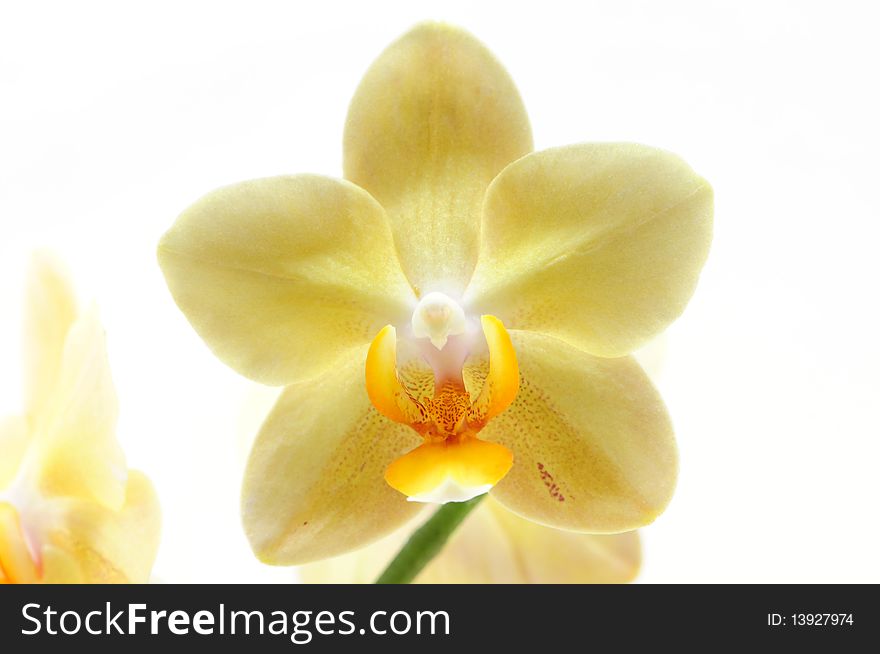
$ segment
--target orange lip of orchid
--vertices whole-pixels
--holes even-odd
[[[440,340],[444,345],[439,347],[432,336],[432,342],[440,354],[430,360],[435,373],[434,398],[417,399],[401,382],[397,372],[396,331],[391,324],[382,329],[371,343],[366,359],[366,387],[369,398],[378,411],[393,421],[408,425],[423,437],[424,443],[390,464],[385,472],[385,479],[389,485],[407,496],[410,501],[439,503],[467,500],[486,492],[506,475],[513,463],[513,453],[502,445],[481,440],[477,434],[489,421],[507,408],[515,398],[519,387],[519,373],[515,350],[503,323],[493,315],[483,315],[480,320],[489,352],[489,371],[480,394],[472,401],[464,383],[461,368],[463,358],[447,351],[445,334]]]

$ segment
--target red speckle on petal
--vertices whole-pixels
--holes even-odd
[[[547,488],[550,496],[560,502],[565,502],[565,496],[563,495],[559,486],[554,480],[553,476],[546,468],[543,463],[538,462],[537,467],[542,481]]]

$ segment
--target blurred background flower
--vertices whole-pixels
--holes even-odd
[[[116,439],[117,400],[109,370],[104,333],[94,306],[80,313],[70,285],[59,264],[43,253],[33,258],[26,298],[25,333],[25,412],[0,423],[0,583],[108,583],[147,582],[159,545],[160,513],[158,501],[150,481],[141,473],[127,469],[125,457]]]

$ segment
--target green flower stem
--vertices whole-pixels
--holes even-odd
[[[484,498],[485,494],[464,502],[452,502],[441,506],[427,522],[414,532],[406,543],[375,582],[377,584],[410,584],[422,570],[442,549],[451,535],[467,516]]]

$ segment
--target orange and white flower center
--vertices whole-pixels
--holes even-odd
[[[519,374],[515,351],[503,324],[495,316],[483,315],[480,320],[489,354],[489,368],[483,388],[473,400],[464,383],[463,367],[477,335],[468,333],[465,313],[455,301],[440,293],[430,293],[423,298],[412,315],[412,332],[416,341],[427,339],[431,344],[420,349],[422,357],[434,371],[434,397],[419,397],[402,383],[397,369],[397,337],[395,328],[389,325],[382,329],[372,342],[366,361],[366,386],[371,402],[386,417],[409,426],[423,437],[423,444],[393,462],[384,473],[386,481],[413,501],[437,503],[466,500],[486,492],[508,472],[513,462],[513,454],[502,445],[481,440],[477,434],[494,417],[506,409],[515,397],[519,386]]]

